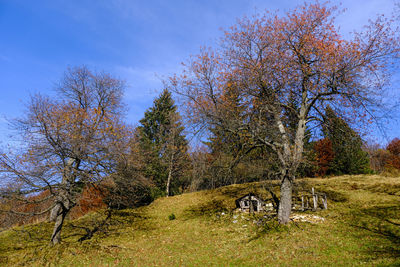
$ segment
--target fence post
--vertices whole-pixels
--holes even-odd
[[[324,194],[323,201],[324,210],[325,209],[327,209],[327,198],[326,194]]]
[[[317,209],[317,195],[316,195],[313,187],[312,188],[313,205],[313,210],[316,211]]]

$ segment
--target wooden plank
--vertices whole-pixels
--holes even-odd
[[[324,210],[325,209],[327,209],[327,198],[326,194],[324,194],[323,201]]]
[[[313,210],[316,211],[317,209],[317,202],[318,198],[317,200],[317,195],[315,194],[314,187],[312,187],[312,191],[313,203]]]

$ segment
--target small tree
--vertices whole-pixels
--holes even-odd
[[[123,82],[105,73],[94,73],[85,67],[76,67],[68,70],[59,84],[56,88],[58,94],[56,98],[45,97],[37,94],[31,98],[25,117],[14,121],[13,125],[23,136],[24,144],[15,155],[0,154],[0,169],[2,178],[19,186],[10,190],[1,191],[3,197],[16,199],[22,203],[38,204],[51,200],[51,205],[47,206],[34,214],[43,214],[51,211],[50,218],[55,221],[54,228],[51,238],[51,243],[55,244],[61,242],[61,232],[65,218],[72,208],[76,205],[84,187],[91,184],[97,184],[114,171],[118,156],[126,150],[126,135],[121,118],[123,107],[121,101],[124,86]],[[30,200],[27,196],[39,194],[44,191],[50,192],[39,199]],[[16,214],[30,215],[19,211],[17,207],[10,207],[9,212]]]

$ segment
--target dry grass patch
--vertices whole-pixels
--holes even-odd
[[[234,213],[235,199],[251,192],[270,197],[263,184],[257,183],[230,186],[208,191],[204,191],[159,199],[148,206],[133,210],[116,211],[106,233],[96,233],[92,239],[79,243],[78,238],[84,233],[78,228],[71,227],[86,224],[101,215],[92,214],[68,223],[63,234],[64,241],[61,245],[54,247],[47,246],[52,224],[42,223],[0,233],[0,260],[1,266],[170,266],[264,266],[386,266],[399,264],[400,230],[400,198],[396,191],[400,184],[400,178],[373,176],[343,176],[324,179],[309,179],[299,180],[299,190],[307,190],[313,186],[318,191],[328,193],[329,209],[315,213],[305,213],[310,216],[317,215],[326,219],[320,223],[295,222],[287,226],[279,226],[276,222],[260,215]],[[176,215],[174,220],[168,219],[171,214]]]

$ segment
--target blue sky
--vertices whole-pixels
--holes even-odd
[[[179,71],[182,62],[188,59],[190,55],[198,53],[200,46],[213,46],[222,34],[221,30],[234,24],[237,19],[246,15],[250,16],[265,9],[285,11],[303,3],[305,1],[273,0],[150,0],[146,1],[142,0],[47,0],[24,1],[16,0],[0,0],[0,88],[1,92],[0,105],[0,140],[3,144],[11,141],[13,133],[7,128],[5,119],[22,116],[30,95],[38,92],[51,95],[53,86],[62,76],[67,67],[84,64],[95,70],[103,70],[125,80],[129,84],[124,98],[129,108],[127,119],[132,125],[139,120],[162,88],[161,79]],[[348,10],[336,19],[344,36],[354,29],[359,29],[378,13],[390,15],[394,8],[394,0],[348,0],[342,2],[341,7]],[[372,134],[383,144],[395,137],[400,137],[400,125],[398,121],[390,121],[386,138],[381,137],[379,133]],[[395,88],[397,96],[400,100],[399,90]]]

